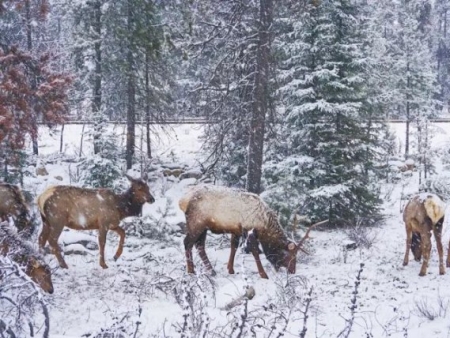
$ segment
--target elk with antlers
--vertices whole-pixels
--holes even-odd
[[[405,267],[409,261],[409,250],[411,250],[416,261],[420,261],[423,255],[423,260],[419,276],[425,276],[430,258],[431,246],[431,231],[433,232],[436,241],[439,258],[439,272],[442,276],[445,272],[443,257],[442,232],[446,205],[437,195],[429,193],[423,193],[413,197],[406,206],[403,212],[403,219],[405,223],[406,232],[407,236],[406,241],[406,250],[403,263]],[[447,267],[450,267],[450,250],[447,259]]]
[[[123,218],[131,216],[138,216],[141,212],[144,202],[152,203],[156,200],[150,193],[148,185],[143,181],[126,176],[131,181],[131,186],[125,193],[118,195],[108,189],[89,189],[70,186],[58,186],[50,187],[38,197],[38,205],[43,223],[42,231],[39,237],[39,245],[43,250],[47,240],[61,267],[66,268],[68,267],[61,254],[61,250],[57,242],[64,226],[77,230],[98,230],[100,255],[100,267],[107,268],[104,258],[104,253],[107,233],[110,229],[120,236],[119,246],[113,260],[118,259],[122,253],[125,237],[125,231],[118,225]]]
[[[187,233],[184,242],[188,273],[194,273],[192,249],[195,245],[205,266],[214,275],[214,270],[205,252],[205,242],[208,229],[215,234],[231,233],[231,251],[227,267],[230,274],[234,274],[234,260],[239,241],[243,233],[248,232],[247,248],[254,256],[260,277],[268,279],[268,277],[262,266],[259,256],[258,242],[260,243],[267,258],[277,271],[282,267],[286,267],[289,274],[296,272],[296,256],[303,243],[308,237],[311,227],[301,241],[296,243],[288,239],[280,225],[276,213],[266,205],[258,195],[235,189],[210,185],[203,185],[194,188],[185,195],[179,202],[180,209],[185,213]]]

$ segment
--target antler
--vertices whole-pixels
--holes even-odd
[[[297,244],[298,249],[304,252],[304,253],[309,254],[306,250],[302,248],[302,245],[305,240],[309,238],[309,234],[311,230],[317,226],[327,223],[329,221],[328,219],[316,223],[309,227],[305,235],[304,236]]]

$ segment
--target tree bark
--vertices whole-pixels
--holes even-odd
[[[410,96],[409,91],[411,86],[410,81],[410,77],[411,76],[407,75],[407,84],[406,105],[406,125],[405,146],[405,158],[406,160],[409,154],[409,139],[410,119]],[[407,64],[407,71],[409,74],[409,61]]]
[[[133,45],[132,24],[133,17],[132,8],[132,1],[128,0],[127,18],[128,20],[127,27],[129,35],[129,42],[127,56],[127,64],[128,68],[127,81],[127,96],[128,100],[127,105],[127,132],[126,155],[126,161],[127,169],[131,169],[134,152],[135,142],[135,81],[133,71],[133,66],[134,58],[132,49]]]
[[[269,63],[271,40],[269,29],[271,28],[273,13],[273,5],[272,0],[260,0],[260,9],[258,26],[258,43],[256,61],[256,70],[254,84],[254,99],[252,105],[252,113],[250,125],[250,132],[249,143],[246,190],[258,194],[261,192],[261,182],[265,126],[265,120],[268,107],[268,87],[270,74],[269,73]]]
[[[93,29],[95,36],[94,48],[95,54],[95,66],[94,77],[93,100],[93,104],[92,108],[93,114],[97,121],[94,127],[94,134],[93,138],[94,148],[94,154],[98,154],[100,151],[100,142],[102,123],[101,113],[102,90],[101,86],[102,74],[102,67],[101,63],[102,59],[101,46],[101,27],[102,29],[101,20],[102,15],[101,12],[101,0],[96,0],[94,4],[94,20]]]
[[[149,56],[149,52],[147,49],[146,53],[145,76],[145,83],[146,101],[146,105],[145,109],[146,115],[146,138],[147,154],[148,158],[152,158],[151,150],[150,129],[150,89],[149,68],[149,64],[150,60]]]
[[[33,46],[32,43],[32,28],[31,11],[31,7],[30,0],[25,0],[26,29],[27,48],[31,55]],[[37,132],[38,128],[37,123],[37,116],[33,113],[33,118],[31,122],[33,123],[35,128],[36,132],[32,137],[32,146],[34,155],[39,155],[38,143]],[[37,86],[35,78],[31,80],[32,89],[35,90]]]

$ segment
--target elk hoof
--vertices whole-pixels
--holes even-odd
[[[68,269],[68,265],[65,263],[61,263],[60,266],[62,269]]]
[[[449,268],[450,268],[450,261],[446,263],[446,267]]]
[[[216,270],[211,269],[213,270],[210,270],[210,272],[211,276],[215,276],[218,274],[214,271]]]
[[[420,276],[422,277],[426,275],[426,273],[424,272],[420,272],[419,275]]]
[[[267,275],[268,274],[263,273],[265,274],[260,274],[260,277],[264,279],[269,279]]]
[[[104,263],[102,264],[101,262],[100,266],[104,269],[107,269],[109,267]]]
[[[235,274],[235,273],[234,269],[228,269],[230,275],[231,274]]]
[[[445,270],[443,266],[441,268],[440,266],[439,273],[441,275],[445,275]]]
[[[115,262],[116,261],[117,261],[119,257],[119,256],[114,255],[116,256],[113,257]]]
[[[408,264],[407,260],[406,262],[405,260],[403,263],[403,266],[407,266]]]

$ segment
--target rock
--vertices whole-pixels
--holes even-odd
[[[178,177],[176,178],[180,177],[180,175],[184,173],[184,169],[178,168],[174,169],[164,169],[163,171],[163,175],[166,177],[171,176]]]
[[[412,171],[415,167],[415,163],[413,159],[407,159],[405,162],[405,164],[407,168],[407,170],[411,170]]]
[[[48,174],[48,172],[43,164],[42,164],[36,167],[36,175],[39,176],[47,176]]]
[[[59,176],[54,176],[55,179],[61,181],[63,181],[63,177],[58,175]]]
[[[64,249],[64,254],[67,255],[80,255],[85,256],[89,254],[91,254],[83,245],[79,244],[73,244],[66,246]]]
[[[64,231],[61,236],[61,241],[65,247],[68,247],[72,245],[80,245],[88,249],[93,250],[98,250],[98,247],[97,238],[81,232],[69,231]]]
[[[192,178],[199,179],[201,178],[203,174],[200,170],[196,169],[194,169],[186,171],[180,175],[180,180]]]

